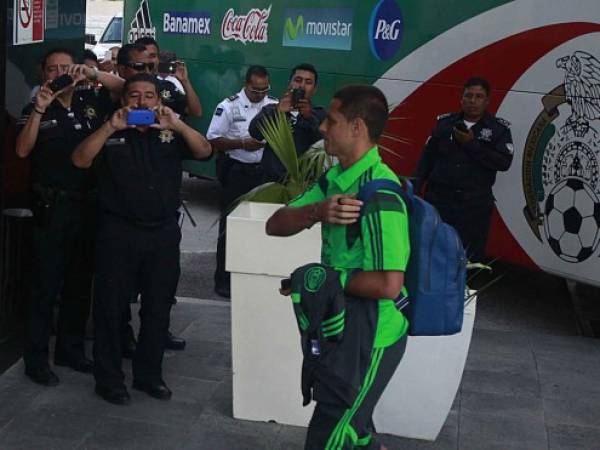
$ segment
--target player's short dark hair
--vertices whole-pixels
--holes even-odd
[[[479,86],[486,92],[486,96],[490,97],[489,96],[491,91],[491,87],[489,82],[485,79],[481,77],[470,77],[465,83],[463,87],[465,91],[469,87]]]
[[[292,68],[289,79],[291,80],[296,72],[296,71],[301,70],[310,72],[314,74],[315,80],[315,86],[318,82],[318,74],[316,69],[312,64],[306,63],[302,63]]]
[[[142,45],[145,47],[151,45],[152,45],[156,47],[159,52],[160,48],[158,42],[153,38],[149,36],[145,36],[137,39],[137,40],[133,43]]]
[[[254,76],[262,78],[269,78],[269,73],[265,66],[259,65],[252,65],[247,69],[245,77],[245,80],[247,83],[251,81],[251,77]]]
[[[96,54],[91,50],[89,49],[85,49],[83,55],[83,59],[84,61],[87,59],[95,61],[96,63],[98,62],[98,58]]]
[[[138,82],[147,82],[152,84],[155,88],[157,95],[160,91],[160,85],[158,80],[155,75],[150,74],[146,73],[137,73],[125,81],[122,92],[123,98],[127,94],[129,86],[133,83]]]
[[[118,52],[117,57],[117,65],[125,66],[130,63],[131,55],[134,52],[145,52],[146,50],[144,45],[133,43],[135,44],[126,44],[121,47]]]
[[[373,86],[356,84],[343,87],[334,94],[333,98],[339,100],[341,103],[339,110],[342,115],[349,121],[358,118],[362,119],[367,127],[370,140],[373,142],[377,141],[385,128],[388,117],[388,103],[386,98],[381,90]]]
[[[50,48],[46,53],[44,53],[41,59],[41,66],[42,70],[45,70],[49,57],[55,54],[64,54],[69,55],[72,60],[74,64],[77,60],[77,59],[73,51],[67,48],[61,47]]]

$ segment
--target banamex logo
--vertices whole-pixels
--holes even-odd
[[[399,49],[402,41],[404,26],[402,12],[395,0],[380,0],[374,9],[370,18],[369,27],[370,47],[373,54],[378,60],[383,61],[391,59]]]

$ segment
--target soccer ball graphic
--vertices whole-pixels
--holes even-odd
[[[555,254],[565,261],[572,263],[579,263],[590,257],[597,248],[600,237],[600,203],[596,195],[589,185],[577,178],[569,178],[556,184],[546,199],[544,228],[548,243]]]

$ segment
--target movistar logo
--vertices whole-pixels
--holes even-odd
[[[284,11],[283,19],[282,42],[283,47],[297,47],[342,50],[351,50],[352,42],[353,10],[349,8],[289,8]]]
[[[303,30],[304,26],[304,19],[302,15],[298,15],[296,21],[295,25],[290,17],[287,18],[284,29],[287,36],[290,40],[295,40],[298,36],[300,30]]]

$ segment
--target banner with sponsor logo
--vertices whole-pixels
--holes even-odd
[[[211,13],[202,11],[191,12],[171,11],[167,11],[163,13],[163,32],[165,33],[202,36],[211,36],[211,26],[212,18]]]
[[[44,12],[45,14],[44,0],[14,0],[13,41],[13,45],[19,45],[36,43],[44,41]]]
[[[346,8],[287,8],[284,14],[283,47],[298,47],[340,50],[352,50],[352,9]]]
[[[252,43],[268,43],[268,21],[270,14],[272,5],[265,9],[252,8],[245,14],[237,14],[233,8],[228,9],[223,19],[221,27],[221,36],[223,40],[232,40],[240,42],[243,44]]]
[[[156,38],[156,29],[153,25],[149,8],[148,0],[142,0],[135,14],[132,19],[128,36],[128,42],[131,43],[142,37],[149,37]]]

